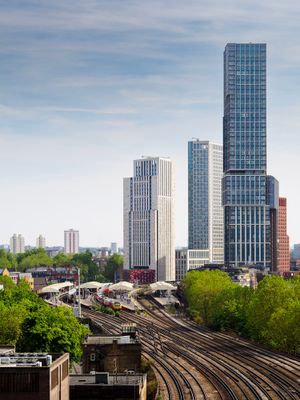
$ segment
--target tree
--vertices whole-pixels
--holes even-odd
[[[185,293],[190,309],[197,311],[200,317],[205,324],[209,323],[212,317],[213,303],[217,295],[226,289],[231,288],[233,284],[227,274],[218,270],[216,271],[192,271],[185,275],[183,284]]]
[[[56,266],[67,266],[72,264],[72,255],[67,255],[62,252],[60,252],[55,256],[53,258],[53,265]]]
[[[27,315],[22,325],[22,337],[17,343],[17,349],[24,352],[68,352],[72,361],[79,361],[82,354],[82,343],[89,330],[77,320],[73,315],[71,309],[63,306],[53,308],[46,305]]]
[[[14,268],[17,266],[17,262],[13,254],[12,254],[8,252],[3,249],[0,249],[0,268]]]
[[[22,332],[22,323],[24,319],[25,312],[24,307],[18,304],[9,305],[7,306],[2,302],[0,300],[0,343],[3,344],[16,345]]]
[[[71,360],[79,360],[81,353],[81,344],[89,330],[77,320],[72,314],[72,310],[64,306],[53,308],[50,307],[31,290],[26,282],[22,282],[17,285],[9,286],[5,286],[4,290],[0,291],[0,342],[4,344],[11,344],[16,345],[17,350],[23,352],[37,352],[41,351],[52,352],[69,352]]]
[[[265,338],[264,336],[265,341],[273,347],[290,353],[298,353],[300,350],[300,300],[291,300],[287,306],[277,308],[273,313],[268,322],[265,331],[264,329]]]
[[[0,284],[3,284],[5,289],[6,288],[12,289],[15,285],[11,278],[7,276],[0,276]]]
[[[19,265],[19,269],[23,271],[27,270],[25,269],[32,268],[42,266],[48,267],[53,265],[53,260],[49,257],[45,251],[41,251],[35,254],[29,255],[23,258]]]
[[[93,260],[93,256],[91,252],[87,249],[85,252],[77,254],[74,255],[72,259],[72,263],[77,266],[81,268],[81,271],[82,281],[92,281],[97,280],[97,278],[99,274],[99,269],[97,265]]]
[[[289,303],[289,301],[295,298],[295,292],[289,283],[279,276],[266,276],[258,285],[257,289],[254,293],[248,307],[247,325],[246,329],[251,338],[264,342],[268,341],[267,325],[271,318],[273,313],[278,309],[282,307],[286,307]]]
[[[116,253],[109,257],[104,273],[105,278],[110,282],[114,282],[116,279],[116,274],[119,273],[120,275],[123,265],[123,259],[122,255]]]
[[[215,298],[212,303],[213,311],[209,323],[213,328],[226,330],[231,329],[236,330],[240,334],[246,334],[245,327],[247,320],[247,313],[249,301],[251,300],[253,293],[253,289],[246,287],[242,287],[238,285],[232,285],[221,291]]]

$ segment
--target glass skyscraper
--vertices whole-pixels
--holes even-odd
[[[271,258],[270,206],[267,199],[268,181],[266,168],[267,164],[266,144],[266,44],[242,44],[230,43],[225,46],[224,57],[224,107],[223,130],[223,148],[224,152],[223,165],[224,169],[223,186],[223,192],[225,243],[224,248],[226,265],[236,265],[255,264],[264,267],[270,266]]]

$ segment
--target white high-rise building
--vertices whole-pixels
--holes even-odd
[[[134,161],[134,176],[130,178],[124,178],[124,270],[153,270],[155,275],[155,280],[170,281],[175,280],[175,258],[174,235],[174,193],[173,166],[171,160],[167,158],[155,157],[147,157]]]
[[[115,242],[111,242],[110,246],[110,250],[112,254],[118,253],[118,244]]]
[[[10,239],[10,252],[14,254],[23,253],[25,252],[25,244],[24,237],[20,234],[14,234]]]
[[[44,249],[46,246],[46,241],[45,237],[44,237],[40,234],[36,240],[36,247],[39,248]]]
[[[209,141],[201,141],[196,139],[188,142],[188,199],[189,221],[189,249],[205,250],[209,250],[209,261],[212,263],[224,263],[224,220],[222,202],[223,151],[223,146]]]
[[[64,231],[64,253],[67,254],[74,254],[79,253],[79,231],[71,229]]]

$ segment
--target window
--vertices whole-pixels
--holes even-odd
[[[58,384],[58,368],[55,368],[51,373],[51,390],[55,388]]]
[[[66,378],[68,375],[68,361],[65,361],[62,365],[62,380]]]

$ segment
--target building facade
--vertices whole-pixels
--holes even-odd
[[[279,182],[272,176],[267,176],[267,203],[270,207],[270,269],[273,273],[277,271],[278,251],[278,220],[279,198]]]
[[[230,43],[225,46],[224,57],[224,107],[223,130],[224,165],[223,192],[225,243],[225,264],[236,266],[250,264],[265,267],[270,267],[271,260],[270,213],[270,207],[267,203],[267,192],[266,107],[266,44],[240,44]]]
[[[287,199],[279,196],[278,220],[278,252],[277,267],[277,271],[281,274],[283,274],[290,271],[290,258],[289,237],[287,234]]]
[[[64,253],[67,254],[74,254],[79,253],[79,231],[71,229],[69,230],[64,231]]]
[[[14,254],[23,253],[25,252],[25,242],[24,237],[20,234],[14,234],[10,239],[10,252]]]
[[[300,260],[300,244],[298,243],[299,244],[294,244],[294,246],[292,254],[292,258],[295,260]]]
[[[210,262],[209,255],[209,249],[199,250],[197,249],[193,250],[185,248],[180,249],[176,249],[175,252],[176,274],[176,281],[179,281],[183,279],[187,271],[198,268],[202,267]]]
[[[188,222],[189,230],[189,249],[209,250],[209,262],[220,263],[224,263],[224,223],[223,218],[222,195],[223,157],[223,149],[222,145],[213,143],[208,141],[193,140],[188,143],[188,208],[189,218]]]
[[[0,386],[1,400],[59,400],[69,400],[69,356],[67,353],[62,355],[58,354],[38,353],[15,353],[12,351],[0,354]]]
[[[110,250],[111,254],[119,253],[118,252],[118,244],[115,242],[111,242],[110,246]]]
[[[155,280],[175,280],[175,258],[174,235],[174,197],[173,166],[171,160],[167,158],[155,157],[147,157],[134,161],[134,176],[130,178],[124,178],[124,270],[153,270],[155,273]]]
[[[36,240],[36,247],[38,248],[45,249],[46,245],[46,241],[45,237],[44,237],[40,234]]]

